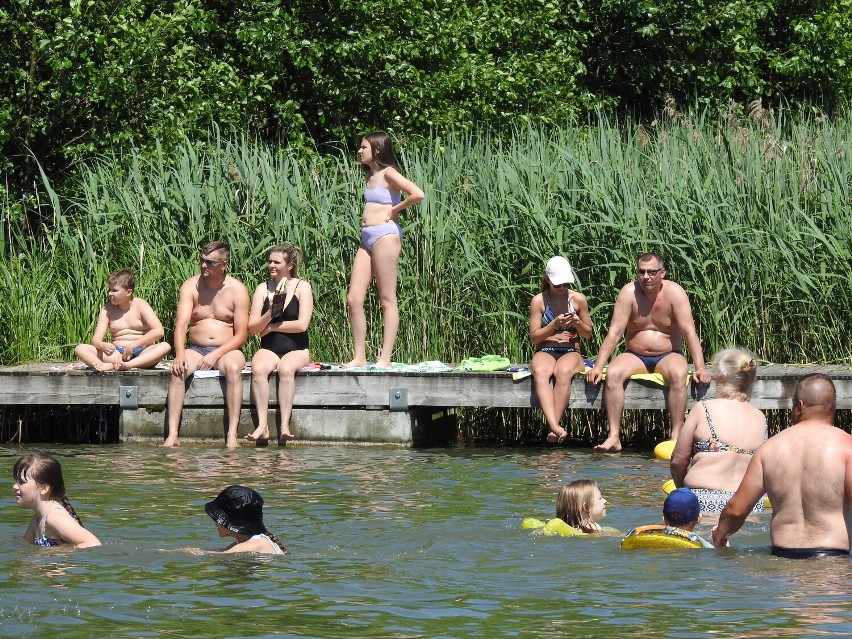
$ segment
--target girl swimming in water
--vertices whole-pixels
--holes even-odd
[[[16,463],[13,470],[15,499],[18,505],[33,510],[34,514],[24,535],[25,540],[38,546],[48,547],[69,544],[77,548],[100,546],[101,543],[96,536],[82,526],[80,519],[65,495],[65,485],[60,464],[56,459],[46,453],[33,453],[21,457]]]
[[[226,553],[251,552],[270,554],[287,554],[287,550],[274,534],[267,529],[263,521],[263,500],[259,493],[244,486],[232,485],[224,489],[216,498],[205,505],[205,511],[216,523],[220,537],[232,536],[236,541],[222,551]]]
[[[355,355],[346,367],[366,366],[366,319],[364,303],[371,281],[375,278],[384,322],[382,348],[376,363],[376,368],[390,368],[393,349],[397,334],[399,322],[396,291],[397,287],[398,263],[402,248],[402,232],[398,217],[401,211],[422,201],[425,196],[422,190],[398,171],[391,139],[385,131],[367,133],[362,139],[357,153],[366,175],[365,201],[361,224],[361,245],[354,258],[347,302]],[[406,194],[405,200],[400,196]]]
[[[558,495],[556,503],[557,516],[569,525],[586,533],[601,533],[605,531],[597,522],[605,518],[607,501],[603,498],[595,482],[590,480],[582,479],[573,481],[562,487]]]

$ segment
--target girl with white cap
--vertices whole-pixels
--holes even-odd
[[[560,424],[561,417],[569,405],[572,379],[585,366],[580,347],[580,338],[588,339],[592,333],[587,298],[582,294],[568,287],[576,281],[568,259],[556,255],[548,261],[541,285],[541,291],[532,299],[529,316],[529,334],[536,351],[530,364],[535,390],[549,429],[547,442],[563,444],[568,433]]]

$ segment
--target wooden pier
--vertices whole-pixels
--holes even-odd
[[[353,371],[334,369],[298,373],[296,384],[294,428],[300,428],[300,441],[344,441],[407,444],[452,438],[452,434],[435,426],[435,414],[462,407],[527,408],[538,406],[530,376],[515,381],[511,372],[468,372],[457,370],[443,372]],[[0,405],[87,405],[118,406],[121,410],[121,440],[162,438],[169,373],[163,369],[102,373],[69,369],[61,364],[42,363],[0,368]],[[789,409],[795,381],[805,374],[820,372],[832,378],[838,391],[838,409],[852,409],[852,366],[767,365],[759,368],[750,403],[761,409]],[[219,377],[195,378],[187,391],[181,437],[221,439],[224,380]],[[626,409],[664,409],[667,387],[641,380],[631,380],[626,389]],[[603,386],[591,386],[579,375],[573,384],[570,410],[602,409]],[[713,397],[714,385],[703,387],[689,384],[689,404],[706,395]],[[250,418],[250,375],[243,374],[243,406],[246,419]],[[275,377],[271,378],[270,407],[276,407]],[[210,414],[217,416],[210,431]]]

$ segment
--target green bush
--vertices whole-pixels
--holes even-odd
[[[9,222],[38,221],[38,163],[57,185],[75,164],[103,152],[115,152],[118,161],[138,148],[153,154],[156,140],[169,151],[189,140],[202,142],[214,121],[227,136],[247,135],[274,144],[291,144],[302,148],[350,141],[365,129],[384,128],[416,135],[483,125],[499,132],[521,122],[560,125],[603,107],[650,113],[669,95],[682,104],[718,104],[762,98],[765,104],[802,100],[830,109],[849,100],[852,83],[852,0],[794,2],[787,0],[590,0],[517,0],[453,2],[446,0],[346,0],[342,2],[246,0],[239,3],[205,0],[110,2],[103,0],[14,0],[0,10],[0,164]]]

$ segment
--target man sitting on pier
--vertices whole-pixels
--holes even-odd
[[[621,450],[620,431],[625,398],[625,384],[632,375],[638,373],[661,373],[669,383],[667,403],[671,421],[671,438],[676,439],[684,422],[687,400],[686,384],[687,362],[682,353],[682,344],[685,340],[695,366],[693,381],[700,384],[709,384],[710,380],[695,327],[689,300],[683,288],[675,282],[664,280],[666,273],[663,257],[655,253],[646,253],[638,258],[638,278],[622,288],[617,298],[608,332],[601,346],[593,368],[587,374],[587,382],[597,385],[601,381],[606,364],[621,339],[625,338],[626,351],[613,359],[606,371],[606,382],[604,398],[608,425],[608,438],[594,450],[605,452],[617,452]]]
[[[226,274],[229,256],[229,247],[221,242],[210,242],[201,249],[201,273],[186,280],[180,288],[174,335],[175,356],[170,368],[171,374],[167,398],[168,418],[168,435],[163,446],[174,446],[178,444],[179,428],[188,380],[196,370],[218,370],[225,376],[228,425],[226,444],[228,448],[238,448],[237,432],[242,401],[243,387],[241,374],[246,360],[240,349],[247,339],[249,299],[248,291],[240,281]],[[191,343],[186,347],[187,329]]]
[[[794,392],[791,411],[792,425],[766,441],[755,453],[738,489],[722,511],[718,526],[713,529],[713,543],[719,547],[727,545],[728,537],[740,529],[754,505],[767,493],[772,503],[772,518],[770,529],[773,555],[789,558],[849,555],[852,524],[852,436],[833,426],[836,403],[836,390],[831,380],[822,374],[812,374],[799,379]]]

